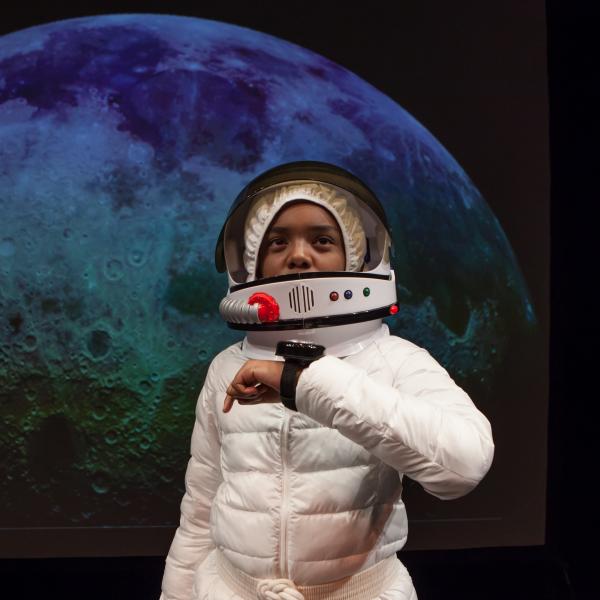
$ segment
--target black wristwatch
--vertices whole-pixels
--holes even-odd
[[[301,342],[287,341],[282,341],[277,344],[276,351],[276,355],[284,357],[285,361],[280,383],[280,394],[282,402],[288,409],[297,411],[295,399],[296,391],[296,383],[298,370],[306,367],[312,362],[322,357],[326,347],[317,344]]]

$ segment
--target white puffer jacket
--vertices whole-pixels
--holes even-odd
[[[192,600],[194,573],[213,548],[218,547],[235,567],[257,578],[287,577],[299,585],[311,585],[339,579],[365,569],[398,551],[407,541],[407,517],[401,497],[403,473],[417,481],[430,493],[442,499],[458,498],[473,489],[490,468],[494,449],[489,422],[428,352],[408,341],[391,335],[384,325],[381,335],[366,349],[345,359],[325,356],[303,371],[297,386],[297,414],[280,404],[235,405],[230,413],[222,413],[225,390],[246,359],[239,343],[220,353],[211,364],[198,402],[180,521],[167,558],[161,600]]]

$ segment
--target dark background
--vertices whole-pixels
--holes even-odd
[[[550,157],[543,155],[549,128],[539,129],[546,119],[548,105],[540,105],[537,123],[513,121],[509,127],[496,117],[510,104],[513,119],[525,119],[518,90],[544,83],[546,74],[532,71],[527,58],[540,49],[526,47],[540,40],[527,35],[527,27],[543,17],[542,1],[505,2],[500,6],[472,1],[443,2],[439,0],[417,3],[402,2],[338,3],[263,2],[258,7],[237,3],[199,3],[186,7],[177,2],[117,2],[90,3],[78,10],[57,4],[43,10],[29,4],[4,16],[0,34],[63,18],[115,12],[152,12],[200,16],[242,25],[295,42],[338,62],[395,99],[441,141],[471,177],[496,214],[511,241],[532,294],[533,303],[543,323],[548,317],[546,292],[548,285],[544,242],[531,236],[535,219],[547,219],[547,178],[548,157],[552,168],[551,209],[550,422],[546,544],[538,546],[451,551],[404,552],[402,558],[412,574],[421,600],[448,598],[591,598],[592,555],[586,540],[594,540],[593,522],[598,518],[594,503],[593,435],[595,398],[592,342],[598,329],[591,313],[595,279],[592,229],[596,212],[594,138],[597,133],[591,107],[599,92],[593,40],[600,10],[572,2],[547,2],[550,118]],[[3,585],[10,587],[9,598],[158,598],[164,557],[146,558],[7,560],[0,562]],[[498,52],[494,71],[505,76],[486,79],[488,54],[478,51],[490,38],[514,52],[516,46],[524,58],[518,70]],[[414,43],[414,56],[398,56],[399,36],[406,34],[406,23],[414,23],[414,30],[430,29],[426,39]],[[534,194],[545,204],[525,203],[521,211],[503,200],[505,194],[516,189],[519,196]],[[465,84],[476,78],[478,93],[464,94]],[[507,177],[498,177],[496,156],[501,156]]]

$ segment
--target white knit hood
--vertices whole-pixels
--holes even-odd
[[[351,193],[332,185],[320,182],[301,182],[284,185],[278,185],[267,189],[255,198],[246,218],[244,229],[244,250],[243,259],[245,268],[248,274],[247,281],[255,281],[258,256],[263,239],[272,221],[282,208],[289,202],[304,200],[312,202],[329,211],[338,223],[343,237],[346,260],[346,271],[360,271],[363,266],[367,248],[365,232],[358,213],[353,206],[355,199]]]

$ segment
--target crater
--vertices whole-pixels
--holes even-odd
[[[109,333],[103,330],[97,329],[99,330],[94,330],[89,333],[86,342],[86,346],[91,355],[96,359],[101,359],[108,355],[111,347],[111,343],[112,339]]]

